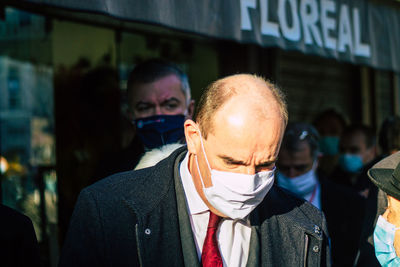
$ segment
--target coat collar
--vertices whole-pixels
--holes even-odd
[[[160,205],[170,190],[173,190],[174,176],[174,168],[178,157],[182,157],[187,151],[186,146],[177,149],[169,156],[152,167],[130,172],[131,174],[128,179],[136,179],[135,183],[129,183],[134,186],[128,187],[123,193],[122,197],[129,207],[132,208],[139,217],[147,214]],[[147,194],[150,186],[152,194]],[[175,203],[170,203],[170,205],[175,205]],[[141,191],[143,193],[138,196]]]

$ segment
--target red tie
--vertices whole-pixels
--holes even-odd
[[[223,267],[223,264],[220,252],[219,252],[216,234],[218,227],[221,218],[210,211],[210,215],[208,227],[206,237],[203,246],[202,254],[201,258],[203,267]]]

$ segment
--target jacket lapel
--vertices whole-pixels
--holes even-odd
[[[183,255],[184,259],[184,266],[193,266],[200,267],[200,263],[198,257],[194,239],[187,209],[185,194],[181,180],[180,173],[180,163],[183,159],[186,153],[182,153],[175,162],[174,170],[175,188],[176,194],[178,215],[180,235]]]
[[[250,215],[251,233],[248,258],[246,266],[249,267],[253,267],[260,266],[260,223],[258,211],[256,208]]]

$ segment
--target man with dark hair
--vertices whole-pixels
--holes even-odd
[[[321,155],[319,161],[319,165],[318,169],[325,175],[329,176],[334,169],[338,161],[339,157],[339,143],[340,137],[343,131],[346,127],[347,123],[343,115],[334,109],[331,108],[324,111],[317,116],[313,123],[320,135],[319,144]]]
[[[378,138],[380,149],[381,147],[381,153],[384,157],[392,154],[398,151],[400,151],[400,117],[396,116],[391,116],[387,118],[386,118],[384,122],[382,124],[379,134],[379,140]]]
[[[128,108],[133,120],[134,119],[152,116],[159,114],[166,115],[187,114],[190,118],[193,114],[194,102],[191,98],[191,93],[187,75],[174,64],[169,62],[158,59],[153,59],[137,65],[131,73],[128,79],[127,90]],[[167,98],[162,94],[168,94]]]
[[[102,163],[96,173],[96,179],[102,178],[113,173],[130,170],[134,169],[143,153],[148,150],[160,147],[167,144],[180,143],[184,143],[184,133],[183,126],[185,119],[191,119],[194,111],[194,102],[191,98],[190,88],[187,75],[176,65],[170,62],[159,59],[152,59],[137,65],[130,74],[127,86],[127,109],[126,116],[130,122],[134,124],[135,135],[130,145],[118,154],[110,159],[107,159],[108,163]]]
[[[337,185],[326,179],[317,171],[320,156],[319,153],[319,135],[315,128],[307,123],[296,122],[288,124],[283,139],[277,163],[277,184],[309,202],[323,211],[327,219],[328,230],[331,238],[331,246],[333,266],[351,266],[356,256],[360,234],[360,228],[363,216],[364,200],[351,190],[344,186]]]
[[[60,266],[240,266],[330,266],[330,252],[325,218],[320,211],[305,201],[290,194],[274,185],[274,170],[282,137],[287,121],[287,109],[281,93],[274,85],[257,76],[245,74],[238,74],[221,79],[207,87],[201,99],[195,121],[188,119],[184,124],[187,147],[180,148],[153,167],[121,173],[107,178],[83,190],[76,206],[60,261]]]
[[[331,179],[338,183],[353,187],[357,191],[363,193],[366,197],[369,192],[362,192],[369,187],[370,183],[368,178],[366,172],[375,162],[377,153],[376,144],[376,137],[374,131],[368,126],[360,124],[355,124],[347,127],[341,136],[339,146],[340,155],[339,160],[339,164],[331,175]]]
[[[368,190],[368,196],[366,204],[365,216],[364,221],[360,243],[359,255],[356,262],[356,266],[362,267],[367,265],[372,267],[377,266],[381,266],[374,254],[374,249],[373,234],[379,215],[382,214],[387,207],[387,197],[385,192],[380,189],[374,184],[370,183]],[[400,118],[397,116],[390,116],[382,123],[378,139],[381,150],[381,155],[377,158],[381,161],[371,168],[374,168],[391,157],[389,156],[394,154],[400,150]],[[394,169],[396,161],[390,161],[389,159],[388,163],[393,163],[389,168]],[[391,159],[398,159],[398,154]],[[382,160],[384,157],[388,157],[386,159]]]

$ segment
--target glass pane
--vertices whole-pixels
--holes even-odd
[[[43,266],[49,266],[51,249],[48,245],[57,239],[57,209],[57,175],[55,169],[56,160],[55,155],[53,72],[53,68],[51,64],[51,47],[46,27],[46,18],[37,15],[11,8],[5,8],[5,20],[0,21],[0,148],[1,162],[0,166],[1,178],[1,203],[25,214],[32,220],[41,249]],[[59,250],[57,245],[54,250]]]

